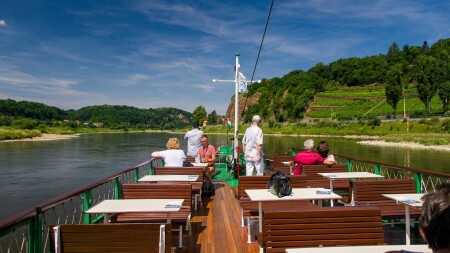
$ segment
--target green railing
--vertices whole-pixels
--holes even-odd
[[[120,184],[127,183],[137,182],[138,179],[153,172],[153,167],[162,165],[162,160],[161,159],[150,160],[123,170],[111,176],[102,179],[96,182],[58,197],[54,199],[20,213],[0,222],[0,253],[6,252],[11,253],[41,253],[50,251],[49,224],[82,224],[97,223],[103,221],[103,215],[90,215],[83,212],[92,206],[106,199],[115,199],[120,198]]]

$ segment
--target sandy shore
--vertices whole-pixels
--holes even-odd
[[[42,141],[61,140],[75,138],[80,136],[79,134],[67,135],[49,134],[42,134],[42,136],[38,137],[28,138],[20,139],[8,140],[4,140],[0,142],[11,142],[30,141]]]
[[[422,149],[433,150],[446,151],[450,151],[450,145],[431,146],[427,146],[422,144],[414,143],[403,142],[397,143],[393,142],[377,141],[359,141],[358,144],[365,145],[379,146],[386,147],[399,147],[403,148]]]

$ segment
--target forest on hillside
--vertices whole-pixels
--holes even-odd
[[[328,64],[318,63],[307,71],[299,70],[292,71],[280,78],[263,79],[261,83],[254,83],[248,87],[248,93],[244,96],[251,97],[259,93],[259,98],[256,103],[249,105],[243,114],[245,122],[249,122],[253,114],[259,114],[264,118],[275,122],[296,121],[302,118],[307,108],[317,93],[356,86],[384,85],[386,100],[395,113],[397,104],[402,97],[404,90],[413,87],[429,113],[431,100],[437,95],[442,103],[442,114],[447,113],[449,109],[450,91],[450,39],[444,39],[437,42],[430,47],[426,41],[420,46],[413,46],[405,45],[400,49],[397,43],[392,43],[385,54],[374,55],[361,58],[354,57],[337,60]]]
[[[193,114],[176,108],[141,109],[129,106],[105,105],[88,106],[77,110],[63,110],[56,107],[46,105],[41,103],[26,101],[17,101],[9,99],[4,100],[0,99],[0,126],[9,126],[22,129],[41,129],[47,126],[52,127],[67,127],[71,128],[82,127],[102,127],[114,129],[126,129],[130,128],[145,129],[159,129],[170,130],[182,128],[188,126]]]

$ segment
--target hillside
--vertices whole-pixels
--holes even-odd
[[[401,50],[395,41],[388,49],[386,54],[382,54],[360,58],[354,57],[337,60],[328,64],[319,63],[308,70],[294,70],[283,76],[267,79],[263,79],[261,83],[254,83],[248,87],[248,93],[243,95],[242,102],[247,97],[250,102],[244,105],[240,103],[240,116],[244,122],[249,122],[253,114],[258,114],[267,121],[278,122],[296,122],[327,118],[344,120],[377,117],[390,117],[394,112],[392,104],[396,104],[396,115],[403,113],[403,97],[406,97],[406,112],[412,116],[448,114],[450,98],[450,39],[442,39],[429,47],[425,41],[422,46],[414,46],[404,45]],[[232,99],[227,113],[228,117],[235,118],[230,108],[235,103]],[[390,96],[386,97],[386,90]]]

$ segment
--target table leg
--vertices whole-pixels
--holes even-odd
[[[322,201],[320,198],[318,201],[318,206],[320,207],[324,206],[322,205]]]
[[[330,190],[333,194],[333,179],[330,178]],[[330,206],[333,207],[334,206],[334,202],[331,198],[330,200]]]
[[[407,205],[405,205],[405,215],[406,237],[406,245],[410,245],[410,213],[409,206]]]
[[[262,201],[258,202],[259,212],[259,232],[262,232],[262,202],[260,202]]]
[[[355,206],[354,197],[354,187],[352,187],[351,198],[351,203],[350,201],[351,205],[351,206]]]
[[[105,213],[104,216],[104,222],[105,224],[108,223],[110,216],[110,214]]]
[[[290,165],[290,175],[294,174],[293,173],[292,169],[293,167],[294,166]]]

